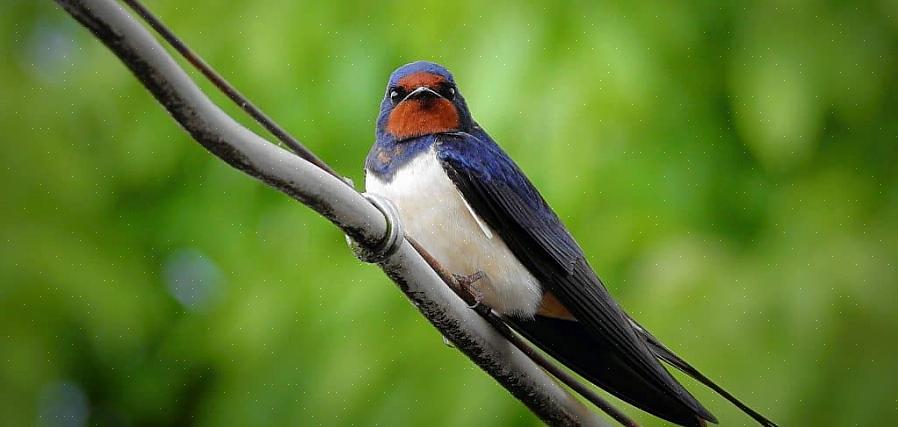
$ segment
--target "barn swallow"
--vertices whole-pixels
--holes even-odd
[[[463,277],[471,277],[480,301],[499,314],[512,328],[584,378],[621,399],[659,417],[682,426],[701,426],[718,421],[662,365],[661,360],[714,389],[764,426],[776,425],[722,389],[678,356],[637,323],[616,303],[588,263],[580,246],[522,171],[474,120],[449,70],[430,62],[416,62],[399,67],[390,77],[377,121],[376,140],[366,159],[366,191],[386,198],[395,205],[408,236],[416,240],[448,270]]]

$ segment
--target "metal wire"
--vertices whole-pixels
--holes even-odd
[[[176,50],[229,98],[280,141],[290,148],[294,153],[349,185],[340,174],[339,174],[253,104],[184,43],[147,9],[138,0],[122,0],[139,15]]]

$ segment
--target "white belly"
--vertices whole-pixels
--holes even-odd
[[[446,268],[452,273],[468,275],[481,271],[486,275],[476,285],[483,294],[483,302],[498,312],[530,317],[538,311],[542,296],[540,284],[510,251],[502,239],[496,234],[470,210],[458,190],[446,174],[436,158],[435,152],[431,150],[418,156],[396,172],[391,182],[384,182],[369,172],[366,176],[366,191],[387,198],[396,205],[407,234],[416,240]]]

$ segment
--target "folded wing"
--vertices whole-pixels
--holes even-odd
[[[439,159],[446,172],[475,211],[503,240],[512,252],[569,311],[579,320],[587,334],[603,345],[602,352],[616,361],[620,369],[639,383],[647,385],[657,393],[662,393],[691,411],[698,423],[702,420],[715,421],[714,417],[666,371],[627,316],[612,298],[585,259],[582,251],[558,218],[538,192],[510,158],[492,141],[483,136],[479,138],[465,133],[442,134],[436,146]],[[643,402],[638,395],[628,401],[651,412],[649,402]],[[645,399],[652,398],[651,394],[645,394]]]

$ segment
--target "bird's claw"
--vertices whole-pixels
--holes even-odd
[[[482,271],[478,271],[470,275],[452,274],[461,291],[467,294],[474,301],[474,305],[468,305],[469,308],[474,309],[480,306],[484,298],[483,294],[475,284],[475,283],[484,278],[484,274]]]

